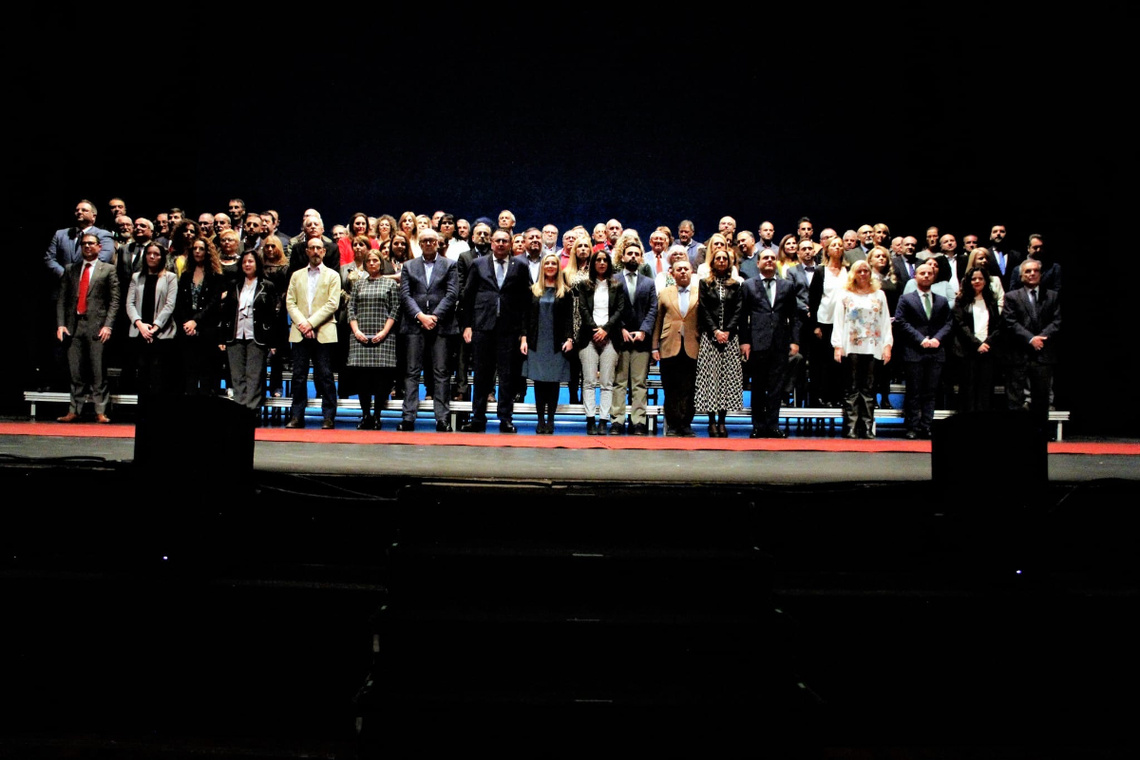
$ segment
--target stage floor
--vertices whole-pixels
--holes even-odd
[[[262,428],[256,431],[254,467],[257,471],[422,479],[520,481],[583,483],[598,482],[694,484],[793,484],[835,482],[917,482],[931,479],[931,442],[882,436],[876,441],[851,441],[827,436],[794,436],[784,440],[749,440],[744,430],[727,439],[646,437],[589,437],[571,432],[552,436],[533,436],[533,429],[521,426],[519,435],[501,435],[493,424],[485,434],[437,433],[422,425],[424,432],[361,432],[344,422],[333,431]],[[134,461],[134,427],[128,424],[96,425],[62,425],[52,422],[0,422],[0,455],[11,462],[59,464],[68,459],[122,463]],[[1084,482],[1108,478],[1140,479],[1140,442],[1075,439],[1049,445],[1048,469],[1050,482]],[[224,462],[227,442],[220,440],[216,458]]]

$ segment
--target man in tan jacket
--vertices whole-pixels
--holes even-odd
[[[652,359],[660,363],[662,380],[665,397],[664,408],[667,436],[695,437],[691,425],[694,414],[695,384],[699,333],[697,324],[698,288],[692,281],[692,266],[686,257],[671,263],[671,273],[675,284],[664,288],[659,295],[656,319],[652,339]]]
[[[295,429],[304,428],[304,417],[308,400],[307,379],[311,360],[314,367],[314,384],[322,399],[323,429],[333,429],[337,402],[331,362],[331,352],[338,339],[334,317],[340,301],[341,287],[339,274],[322,263],[326,253],[324,240],[317,237],[307,240],[306,251],[310,266],[292,273],[287,293],[286,305],[292,324],[290,335],[293,359],[293,389],[292,418],[286,427]]]

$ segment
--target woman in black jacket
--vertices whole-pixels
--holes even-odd
[[[554,434],[554,416],[561,384],[570,380],[570,367],[568,356],[573,348],[573,299],[561,270],[559,256],[554,253],[546,253],[540,263],[540,276],[531,288],[532,296],[530,306],[524,313],[523,332],[521,339],[521,351],[526,358],[523,367],[523,375],[534,382],[538,419],[535,434]]]
[[[263,404],[266,388],[265,373],[268,357],[271,351],[277,312],[277,290],[265,275],[260,255],[252,251],[246,251],[240,259],[241,278],[232,283],[233,292],[222,303],[221,335],[228,355],[235,402],[255,411]]]
[[[994,388],[994,367],[997,360],[995,348],[1000,331],[1001,321],[996,298],[990,286],[990,276],[984,267],[976,267],[966,272],[952,312],[956,328],[956,339],[953,345],[954,354],[961,359],[959,385],[959,412],[986,411],[990,409]]]
[[[582,399],[585,410],[587,435],[604,435],[611,412],[613,382],[619,357],[614,342],[614,333],[623,327],[628,298],[624,287],[612,279],[614,269],[608,252],[600,250],[593,253],[590,259],[589,277],[576,286],[580,327],[577,343],[582,367]],[[594,395],[600,381],[600,410],[601,422],[597,421],[599,402]]]
[[[217,332],[222,299],[226,296],[226,282],[218,254],[211,241],[199,238],[191,244],[185,268],[180,278],[175,313],[178,332],[176,342],[180,347],[184,377],[184,392],[189,395],[209,395],[219,389]]]

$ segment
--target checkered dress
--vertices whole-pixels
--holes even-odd
[[[382,277],[377,279],[357,279],[348,307],[349,321],[356,320],[360,331],[371,337],[381,331],[388,318],[399,319],[399,287],[394,280]],[[362,367],[379,368],[396,366],[396,330],[395,325],[383,342],[376,344],[363,344],[350,334],[347,364],[351,367]]]

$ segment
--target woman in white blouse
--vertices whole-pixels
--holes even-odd
[[[852,265],[844,289],[834,293],[833,327],[831,338],[835,361],[842,364],[844,384],[844,428],[846,438],[874,438],[875,381],[874,372],[876,360],[889,364],[893,342],[890,310],[879,282],[873,278],[870,265],[865,261],[857,261]]]

